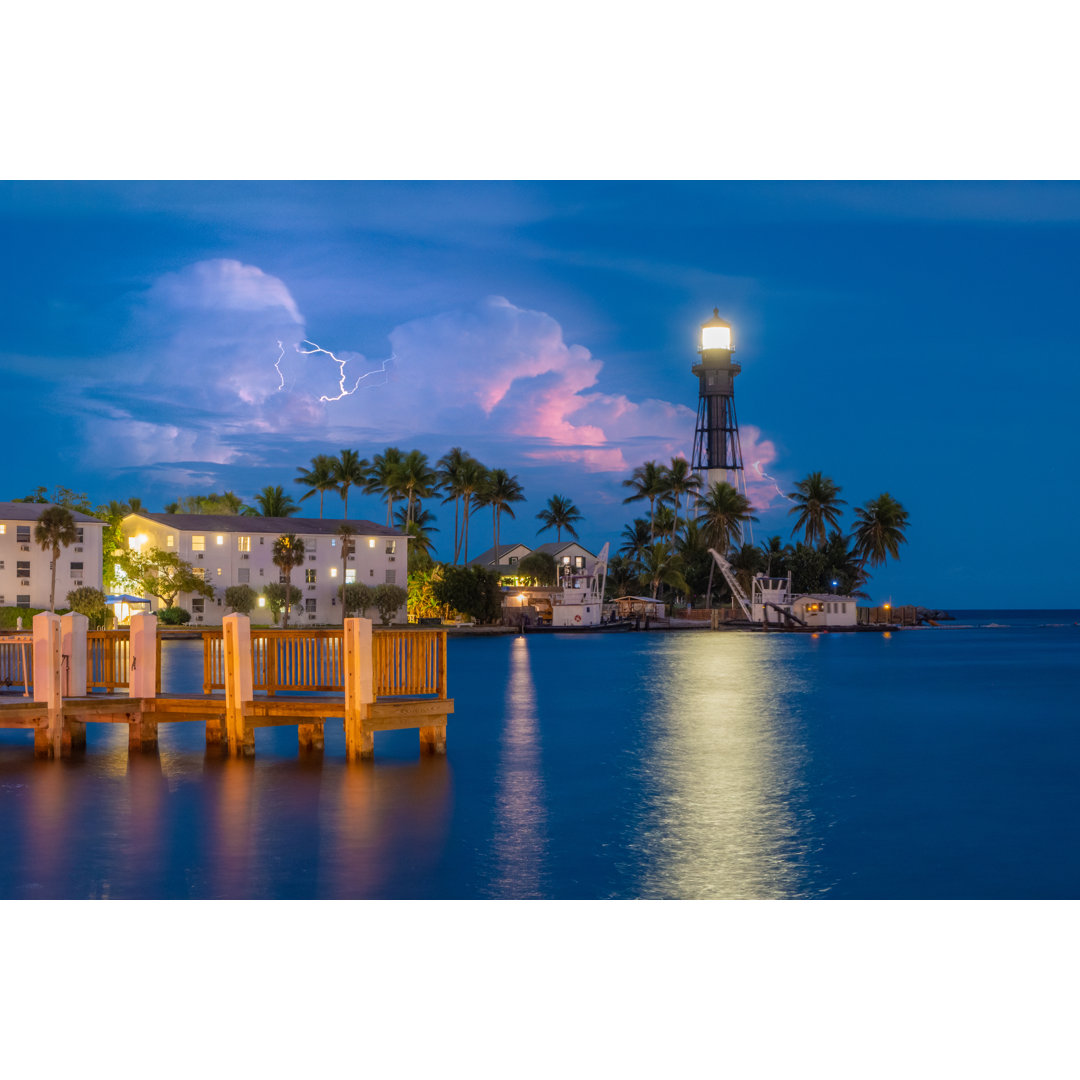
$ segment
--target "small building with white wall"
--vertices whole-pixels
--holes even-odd
[[[42,512],[55,504],[48,503],[0,502],[0,606],[48,608],[50,592],[52,553],[41,548],[34,539],[35,526]],[[103,572],[102,553],[105,522],[77,511],[69,510],[76,526],[76,540],[71,546],[62,547],[56,573],[55,602],[57,608],[66,607],[66,595],[74,588],[85,586],[101,589]]]
[[[355,583],[374,587],[385,583],[407,588],[407,534],[370,521],[225,515],[186,515],[135,513],[124,518],[121,528],[126,546],[139,551],[149,547],[176,553],[215,589],[211,600],[181,592],[174,603],[192,612],[192,624],[217,624],[230,611],[225,602],[225,588],[246,583],[258,594],[265,585],[285,580],[273,561],[273,545],[278,536],[290,532],[304,542],[304,565],[292,570],[292,584],[302,592],[301,611],[293,610],[289,625],[329,624],[341,621],[339,585]],[[338,529],[345,522],[353,531],[353,552],[343,565]],[[262,603],[250,615],[254,625],[270,625],[270,607]],[[393,621],[404,622],[407,616],[404,604]],[[153,610],[164,606],[155,598]]]

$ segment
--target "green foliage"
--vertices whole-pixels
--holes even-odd
[[[227,587],[225,591],[225,602],[234,612],[245,615],[249,615],[257,603],[257,592],[246,583]]]
[[[38,517],[34,532],[34,540],[44,551],[52,554],[49,610],[55,610],[55,586],[57,563],[62,549],[74,543],[77,537],[76,527],[70,510],[61,506],[47,506]]]
[[[546,508],[540,511],[536,516],[543,524],[538,534],[555,527],[557,534],[557,542],[561,542],[561,532],[565,529],[571,537],[579,537],[574,527],[582,519],[582,515],[571,499],[555,494],[549,498]]]
[[[106,602],[106,595],[102,591],[90,586],[82,586],[68,592],[66,599],[69,609],[75,612],[85,615],[89,620],[89,628],[95,630],[104,628],[111,613]]]
[[[305,555],[305,546],[302,540],[292,533],[287,533],[279,536],[274,542],[272,552],[272,561],[284,574],[288,588],[292,585],[291,578],[293,569],[303,566]],[[283,628],[287,629],[291,604],[284,606]]]
[[[536,551],[521,559],[517,565],[517,576],[528,579],[530,583],[541,586],[554,586],[557,582],[557,563],[553,555],[548,552]]]
[[[499,574],[479,566],[451,567],[443,566],[441,579],[433,584],[433,590],[436,601],[443,607],[448,607],[480,623],[494,622],[501,616],[502,604],[502,595],[499,585]]]
[[[160,623],[169,626],[175,626],[187,624],[191,618],[191,614],[188,610],[174,605],[158,610],[157,614]]]
[[[17,618],[23,618],[23,632],[30,632],[33,616],[49,609],[16,607],[0,607],[0,629],[17,629]],[[64,609],[60,610],[57,614],[62,614]]]
[[[121,552],[115,559],[129,585],[142,592],[160,598],[167,607],[171,607],[176,596],[182,592],[193,593],[208,599],[214,596],[213,587],[195,573],[194,568],[175,553],[154,548],[150,548],[142,552],[130,550]]]
[[[51,503],[64,508],[92,516],[96,513],[91,506],[88,497],[85,493],[78,493],[61,486],[56,487],[51,496],[46,494],[47,488],[41,485],[30,495],[12,500],[21,503]]]
[[[909,514],[900,503],[886,492],[855,510],[857,520],[854,532],[855,552],[862,561],[875,567],[884,563],[888,557],[899,559],[899,545],[906,542],[905,530],[908,525]]]
[[[371,587],[360,583],[348,583],[341,588],[345,617],[359,616],[364,617],[367,610],[375,605],[374,591]]]
[[[435,596],[434,583],[442,578],[442,567],[432,564],[429,568],[410,572],[408,579],[408,593],[407,597],[408,615],[410,621],[417,621],[421,619],[436,618],[441,615],[441,608]]]
[[[246,516],[287,517],[294,515],[299,508],[291,497],[285,493],[283,486],[265,486],[261,492],[253,497],[258,509],[246,506],[239,512]]]
[[[381,584],[374,588],[373,593],[374,603],[384,626],[390,625],[392,618],[407,601],[407,590],[398,585]]]
[[[838,496],[842,489],[820,472],[813,472],[795,484],[795,491],[788,493],[788,497],[795,505],[789,509],[788,514],[798,514],[792,533],[802,532],[806,543],[819,548],[824,545],[828,529],[839,529],[840,507],[847,503]]]
[[[272,620],[276,622],[286,606],[286,596],[288,596],[289,606],[294,606],[299,603],[302,598],[302,591],[296,586],[274,583],[270,583],[264,586],[262,593],[265,597],[270,611]]]
[[[168,512],[186,514],[239,515],[245,508],[243,502],[235,493],[227,491],[220,494],[212,493],[205,495],[189,495],[170,505]]]
[[[811,593],[827,591],[828,559],[823,551],[799,541],[788,561],[788,567],[792,574],[792,589],[794,593]]]

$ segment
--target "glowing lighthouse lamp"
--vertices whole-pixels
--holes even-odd
[[[719,317],[718,310],[714,308],[713,317],[702,324],[698,360],[691,368],[699,380],[699,397],[692,463],[693,469],[704,477],[707,488],[718,482],[728,482],[745,495],[745,485],[740,441],[734,402],[734,378],[742,370],[734,361],[731,325]]]

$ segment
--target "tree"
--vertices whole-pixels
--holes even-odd
[[[332,459],[333,478],[342,496],[344,504],[343,518],[348,520],[348,496],[349,488],[353,486],[360,488],[368,483],[371,467],[366,459],[361,459],[356,451],[343,448],[336,459]]]
[[[393,504],[396,497],[403,492],[402,467],[403,456],[400,448],[388,447],[384,452],[375,456],[369,469],[364,489],[365,493],[383,496],[387,501],[386,525],[390,526],[393,519]]]
[[[655,537],[673,547],[675,538],[678,528],[678,519],[676,511],[673,506],[662,504],[657,507],[654,522]]]
[[[622,481],[623,486],[632,488],[634,493],[623,500],[624,504],[647,499],[650,506],[650,543],[654,542],[655,536],[653,524],[656,500],[663,497],[667,489],[666,468],[654,461],[648,461],[635,469],[629,479]]]
[[[294,586],[281,583],[269,583],[263,587],[262,592],[266,599],[271,615],[272,621],[276,623],[282,611],[285,610],[287,618],[288,609],[299,603],[302,598],[302,593],[300,589]]]
[[[436,601],[442,606],[481,623],[493,622],[501,616],[502,598],[498,573],[479,566],[451,567],[444,566],[441,579],[434,583],[433,590]]]
[[[825,579],[822,583],[822,591],[838,591],[843,595],[862,596],[861,589],[866,580],[865,565],[856,552],[849,547],[850,539],[842,535],[838,530],[833,530],[821,550],[825,561]],[[834,590],[833,581],[837,583]]]
[[[463,463],[471,458],[459,447],[454,447],[440,458],[437,464],[438,483],[447,496],[443,499],[443,504],[453,500],[455,510],[453,562],[456,564],[460,550],[460,532],[459,515],[462,492],[460,483]]]
[[[641,563],[640,579],[643,583],[652,586],[652,598],[656,599],[659,586],[663,583],[685,593],[689,593],[689,587],[682,573],[684,565],[680,556],[669,551],[664,543],[653,543],[644,553]]]
[[[249,516],[280,517],[289,517],[295,515],[299,508],[291,497],[285,493],[282,485],[264,487],[261,492],[254,496],[254,501],[258,506],[258,510],[246,508],[244,513]]]
[[[796,504],[787,513],[798,515],[792,534],[802,531],[806,543],[820,548],[824,543],[828,529],[839,529],[840,506],[847,504],[839,496],[841,489],[828,477],[824,477],[821,472],[813,472],[795,484],[796,490],[786,496]]]
[[[493,469],[488,472],[486,480],[477,497],[476,506],[491,506],[493,514],[493,541],[497,565],[499,561],[500,527],[501,514],[506,513],[513,519],[515,516],[510,504],[523,501],[525,497],[521,485],[516,476],[511,476],[505,469]]]
[[[473,499],[486,483],[488,469],[476,459],[470,457],[462,462],[459,477],[459,485],[463,501],[462,548],[463,562],[468,563],[468,547],[470,518],[474,508]]]
[[[167,608],[172,607],[174,599],[182,592],[193,593],[208,599],[214,596],[213,587],[176,553],[153,548],[140,552],[126,550],[115,557],[120,567],[121,573],[135,589],[161,599]]]
[[[754,545],[750,543],[743,543],[738,550],[728,556],[728,560],[734,572],[739,583],[747,597],[751,597],[753,577],[763,569],[764,557],[761,551]]]
[[[546,508],[541,511],[535,516],[544,523],[538,533],[546,531],[551,528],[556,528],[557,534],[557,542],[561,542],[561,531],[565,528],[572,537],[579,538],[574,525],[582,519],[582,515],[572,500],[556,494],[549,498]]]
[[[715,562],[708,550],[704,530],[696,521],[689,520],[676,540],[675,550],[683,561],[683,575],[689,587],[689,594],[694,597],[706,595],[709,587],[711,569],[715,568]]]
[[[44,550],[52,553],[49,610],[55,612],[55,591],[56,571],[62,547],[65,548],[74,543],[77,537],[76,526],[71,511],[61,506],[49,506],[39,515],[35,528],[35,542]]]
[[[787,562],[793,550],[790,545],[785,544],[780,536],[775,535],[761,542],[760,548],[765,559],[765,572],[768,577],[784,577],[788,571]]]
[[[856,524],[854,531],[855,553],[863,562],[875,567],[884,563],[888,557],[899,559],[899,545],[907,542],[905,531],[907,527],[909,515],[902,505],[886,492],[855,510]]]
[[[678,520],[680,504],[685,498],[687,503],[687,515],[690,495],[697,493],[701,487],[702,481],[700,476],[692,470],[689,462],[684,457],[675,457],[665,472],[665,496],[672,501],[676,515],[676,532],[678,528]]]
[[[374,588],[361,583],[349,583],[342,586],[341,593],[342,604],[344,611],[344,619],[353,616],[365,617],[366,611],[374,605]]]
[[[222,493],[212,493],[205,495],[188,495],[165,509],[169,513],[235,515],[243,513],[248,509],[234,492],[226,491]],[[128,501],[132,512],[137,512],[130,502],[141,503],[138,499]]]
[[[388,584],[381,584],[374,587],[373,594],[374,604],[380,616],[383,626],[389,626],[392,619],[402,606],[406,605],[408,596],[406,589],[400,586]]]
[[[337,490],[338,483],[336,467],[338,463],[332,455],[320,454],[312,458],[310,468],[299,467],[297,471],[299,475],[293,480],[307,488],[299,500],[302,502],[317,493],[320,499],[320,509],[319,518],[323,519],[324,497],[326,491]]]
[[[303,565],[305,556],[304,542],[293,533],[281,534],[274,542],[272,553],[272,561],[283,573],[285,577],[284,585],[291,591],[292,586],[291,577],[293,569]],[[283,629],[287,629],[290,609],[293,604],[287,603],[284,608]]]
[[[66,601],[67,605],[70,610],[87,616],[90,629],[100,629],[104,627],[109,615],[109,611],[105,595],[102,591],[90,586],[82,586],[72,590],[67,594]]]
[[[518,576],[531,580],[534,585],[554,587],[557,583],[558,577],[558,565],[556,559],[549,552],[535,551],[522,558],[517,565]]]
[[[440,617],[440,606],[435,597],[434,588],[435,582],[441,579],[442,567],[433,565],[428,568],[410,572],[408,580],[408,589],[407,608],[410,621],[418,621],[422,619]]]
[[[94,512],[90,504],[88,496],[84,493],[79,493],[62,486],[56,486],[51,496],[46,495],[47,488],[41,485],[29,496],[12,500],[21,503],[51,504],[73,511],[93,516]]]
[[[341,583],[339,591],[342,598],[343,620],[347,617],[345,609],[344,596],[344,590],[347,578],[348,560],[355,550],[354,531],[347,522],[343,522],[335,531],[340,543],[342,564]]]
[[[420,499],[429,498],[438,493],[438,473],[430,467],[427,455],[417,450],[412,450],[401,460],[398,476],[398,483],[407,501],[406,525],[414,520],[414,508]]]
[[[638,568],[636,562],[617,554],[609,560],[605,584],[607,593],[615,597],[631,595],[631,589],[636,583],[638,579]]]
[[[757,521],[748,498],[740,493],[729,483],[721,481],[712,484],[698,504],[697,523],[702,527],[708,548],[713,548],[725,556],[733,541],[741,535],[743,523]],[[711,609],[713,576],[716,562],[710,557],[709,581],[707,588],[707,604]]]
[[[643,518],[635,518],[633,523],[624,527],[622,534],[623,543],[619,550],[620,555],[635,563],[639,562],[650,543],[650,537],[651,531],[650,522]]]
[[[225,591],[225,602],[233,611],[243,615],[249,615],[254,608],[257,600],[257,593],[246,583],[227,587]]]

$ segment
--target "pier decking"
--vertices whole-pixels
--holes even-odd
[[[32,674],[27,668],[26,642],[0,642],[0,667],[33,691],[33,700],[15,698],[0,704],[0,728],[34,730],[34,753],[40,757],[62,757],[85,750],[87,723],[127,723],[130,751],[155,750],[161,723],[203,723],[208,749],[236,756],[254,755],[256,729],[296,725],[300,752],[323,750],[325,721],[341,717],[344,723],[348,761],[373,758],[376,731],[417,729],[422,753],[445,754],[447,718],[455,709],[447,695],[445,630],[374,631],[369,619],[347,619],[342,630],[252,631],[246,616],[225,616],[223,630],[204,633],[204,693],[161,695],[160,690],[160,642],[155,615],[134,615],[131,632],[117,632],[100,643],[87,634],[84,617],[41,614],[34,618]],[[11,649],[22,649],[18,662]],[[106,693],[89,693],[95,686]]]

